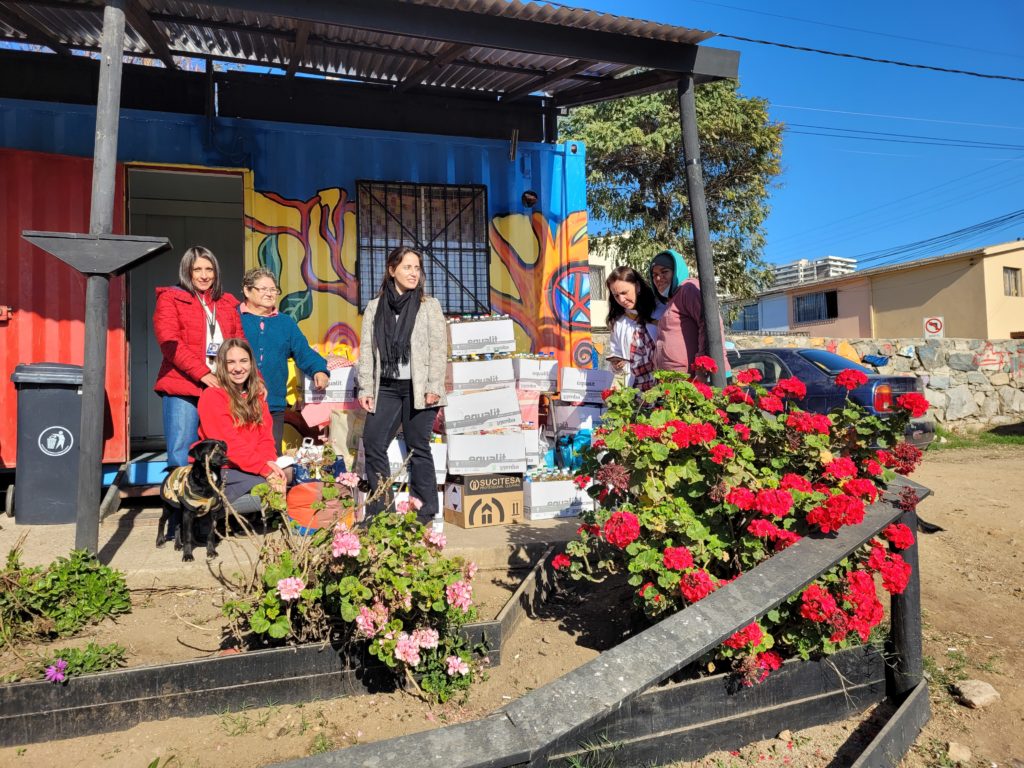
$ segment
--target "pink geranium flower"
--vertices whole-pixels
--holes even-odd
[[[277,590],[282,600],[289,601],[298,599],[306,585],[304,581],[298,577],[291,577],[282,579],[277,582]]]
[[[343,523],[339,523],[334,530],[334,537],[332,543],[332,553],[334,557],[349,556],[354,557],[359,555],[361,551],[361,543],[357,534],[352,531]]]
[[[461,609],[464,613],[468,612],[472,604],[472,585],[466,581],[461,580],[451,584],[446,587],[446,595],[448,603],[452,606]]]
[[[432,649],[437,647],[439,643],[439,634],[435,629],[427,628],[415,629],[412,635],[412,639],[420,649]]]
[[[338,483],[351,488],[355,488],[358,486],[360,478],[356,473],[350,472],[344,472],[339,474],[336,479]]]
[[[394,654],[396,659],[404,662],[412,667],[416,667],[420,663],[421,659],[419,652],[420,647],[409,634],[404,632],[399,635]]]
[[[464,676],[469,674],[469,665],[461,658],[455,655],[446,657],[447,669],[447,674],[453,677],[457,675]]]
[[[424,540],[430,545],[442,550],[446,547],[446,536],[441,532],[428,529],[424,534]]]

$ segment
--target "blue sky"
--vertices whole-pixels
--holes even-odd
[[[1024,238],[1024,214],[1003,224],[917,248],[877,253],[965,228],[1024,209],[1024,83],[947,74],[837,58],[715,37],[705,44],[739,50],[741,93],[769,100],[773,119],[789,125],[784,141],[783,171],[771,196],[765,256],[772,264],[831,255],[861,257],[864,267]],[[968,4],[943,0],[862,0],[856,3],[744,0],[590,0],[569,5],[734,35],[880,58],[1024,78],[1024,48],[1020,44],[1024,21],[1024,4],[1016,0],[981,0]],[[794,131],[836,134],[827,127],[903,135],[874,137],[881,141],[802,134]],[[997,144],[1001,147],[936,146],[935,140]]]

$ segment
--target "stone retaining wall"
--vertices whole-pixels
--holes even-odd
[[[827,349],[854,360],[860,360],[866,355],[878,355],[890,358],[888,364],[878,369],[880,373],[914,373],[925,383],[925,394],[931,405],[930,414],[946,428],[972,431],[1024,421],[1024,340],[936,339],[843,339],[797,336],[730,335],[729,339],[739,348],[804,346]]]
[[[945,428],[974,432],[991,427],[1024,422],[1024,340],[932,339],[847,339],[800,336],[769,336],[738,334],[726,336],[739,348],[772,347],[806,347],[823,348],[857,361],[868,355],[878,355],[890,358],[888,364],[878,369],[880,373],[913,373],[923,380],[927,397],[931,405],[930,414]],[[594,332],[595,346],[601,351],[607,346],[607,332]],[[599,363],[604,367],[603,352]]]

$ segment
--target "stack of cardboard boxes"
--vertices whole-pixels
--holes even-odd
[[[577,515],[592,506],[592,500],[572,481],[572,471],[560,466],[556,451],[557,440],[600,425],[604,390],[612,385],[612,373],[589,369],[561,368],[553,354],[517,354],[513,320],[505,316],[449,319],[450,358],[446,382],[448,392],[441,435],[436,435],[432,448],[444,521],[466,528]],[[306,386],[306,402],[355,402],[354,368],[332,370],[330,387],[323,394]],[[389,447],[388,457],[397,481],[404,482],[405,445],[400,436]],[[362,474],[365,462],[361,444],[354,470]]]

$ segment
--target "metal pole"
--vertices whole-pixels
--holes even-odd
[[[923,663],[919,555],[916,511],[912,509],[903,514],[898,521],[908,526],[915,535],[914,544],[899,553],[912,569],[908,583],[902,594],[893,594],[891,598],[891,625],[890,640],[894,661],[887,683],[887,697],[898,705],[923,680]]]
[[[701,167],[694,92],[695,84],[692,74],[680,80],[677,85],[680,109],[680,118],[688,197],[698,274],[702,294],[703,310],[710,355],[717,363],[718,369],[712,377],[712,384],[717,387],[725,386],[726,378],[725,374],[726,368],[720,312],[710,239],[704,186]]]
[[[90,274],[87,279],[86,294],[82,408],[80,432],[80,458],[77,497],[76,548],[97,552],[98,546],[100,496],[102,480],[103,430],[105,410],[105,384],[110,274]],[[125,26],[124,0],[108,0],[104,10],[99,84],[97,102],[90,218],[90,234],[108,234],[112,232],[123,49]]]

